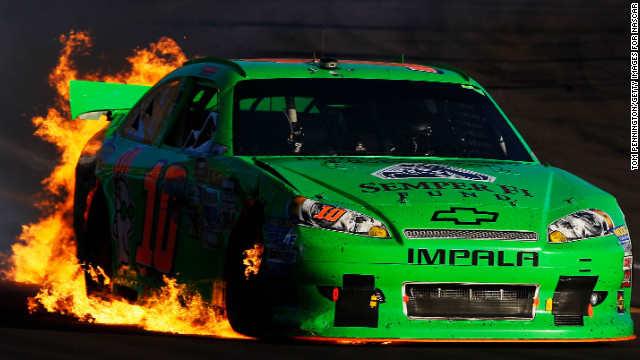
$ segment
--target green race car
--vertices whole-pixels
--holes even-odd
[[[321,338],[452,340],[621,340],[635,338],[630,313],[632,246],[621,210],[612,196],[568,173],[539,162],[485,90],[460,70],[446,66],[354,61],[261,59],[232,61],[202,57],[186,63],[152,87],[77,81],[71,83],[72,118],[93,119],[106,115],[111,123],[88,142],[77,165],[74,219],[79,261],[102,267],[113,282],[109,287],[87,276],[88,293],[112,292],[135,302],[163,285],[163,274],[178,279],[226,315],[235,330],[246,335]]]

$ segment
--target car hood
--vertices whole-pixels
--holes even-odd
[[[531,163],[479,160],[459,160],[371,157],[262,157],[253,159],[297,189],[301,195],[373,215],[387,223],[402,228],[430,228],[449,227],[509,229],[529,230],[545,232],[549,223],[567,214],[601,203],[606,199],[615,202],[611,196],[575,176],[551,166]]]

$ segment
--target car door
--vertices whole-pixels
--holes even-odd
[[[181,278],[205,286],[213,286],[212,281],[221,277],[222,262],[224,257],[221,244],[224,233],[228,233],[235,218],[235,209],[229,201],[230,194],[228,190],[234,184],[212,165],[217,163],[217,159],[227,148],[212,141],[217,127],[219,108],[219,90],[213,81],[200,78],[188,78],[185,83],[184,101],[161,141],[163,151],[173,152],[183,162],[168,164],[176,173],[178,166],[187,172],[186,188],[181,190],[183,196],[180,206],[180,227],[178,231],[178,242],[175,248],[174,265]],[[175,178],[174,174],[167,172],[164,183],[166,189],[167,177]],[[211,294],[211,289],[206,289],[201,292]]]
[[[168,273],[172,271],[175,245],[177,237],[181,206],[187,176],[185,168],[179,164],[183,163],[186,156],[178,152],[167,150],[159,146],[159,141],[170,124],[176,110],[184,100],[184,79],[176,78],[165,82],[151,89],[132,109],[124,120],[119,136],[115,142],[115,150],[112,159],[112,174],[107,181],[111,182],[112,216],[112,235],[115,242],[116,256],[119,278],[137,281],[137,268],[143,268],[145,273]]]
[[[212,216],[217,217],[217,191],[205,186],[208,174],[202,175],[201,166],[208,157],[225,150],[211,141],[217,121],[218,91],[213,83],[204,79],[185,77],[166,82],[152,89],[130,112],[124,122],[117,143],[113,167],[113,222],[112,233],[116,243],[119,280],[129,287],[138,287],[138,291],[144,291],[147,286],[156,287],[164,274],[194,278],[213,278],[213,274],[198,273],[199,269],[197,258],[206,254],[202,250],[217,250],[217,238],[207,225]],[[210,254],[199,263],[212,261],[211,256],[218,257]]]

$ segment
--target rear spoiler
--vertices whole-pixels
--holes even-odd
[[[129,110],[152,86],[134,85],[125,84],[75,80],[70,82],[70,96],[71,118],[74,119],[78,118],[88,120],[97,120],[108,111],[121,110]]]

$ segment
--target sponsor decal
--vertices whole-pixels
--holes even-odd
[[[219,216],[219,224],[215,224],[220,226],[220,230],[221,230],[225,232],[230,232],[233,227],[234,222],[235,223],[236,213],[237,212],[228,210],[222,209],[220,209]]]
[[[614,234],[617,236],[620,245],[624,248],[625,252],[625,270],[626,268],[627,257],[631,263],[632,261],[632,244],[627,227],[623,225],[613,229]]]
[[[204,207],[203,218],[204,227],[218,231],[220,230],[219,219],[219,213],[220,213],[218,205],[208,205]]]
[[[205,180],[206,186],[196,185],[196,189],[193,190],[193,195],[189,197],[189,204],[192,208],[194,215],[201,215],[201,220],[202,230],[215,233],[224,232],[230,232],[236,219],[238,208],[237,193],[238,187],[238,183],[236,179],[225,177],[223,173],[209,169],[205,162],[200,162],[196,167],[194,172],[200,180]],[[202,209],[195,209],[198,205]],[[200,226],[199,223],[193,226]],[[197,232],[192,231],[193,235]]]
[[[291,276],[292,270],[292,265],[296,262],[298,254],[297,250],[292,248],[297,236],[290,234],[292,228],[287,228],[289,225],[288,219],[276,217],[271,217],[266,221],[265,230],[272,230],[265,233],[265,241],[267,248],[266,258],[267,272],[270,276],[281,277],[287,277]]]
[[[186,235],[195,238],[200,238],[202,235],[202,223],[200,219],[203,217],[203,207],[201,199],[201,189],[196,185],[191,184],[188,188],[187,193],[187,203],[183,214],[185,219],[184,221],[186,229]]]
[[[426,66],[420,65],[409,65],[411,66],[406,66],[406,68],[413,71],[426,72],[442,74],[444,72],[441,70],[437,69]]]
[[[218,200],[220,196],[220,192],[217,190],[208,187],[204,187],[206,188],[203,188],[203,194],[202,201],[204,205],[209,206],[217,205],[218,204]]]
[[[222,179],[220,186],[224,192],[225,191],[235,193],[237,188],[237,180],[232,178],[225,178],[227,177],[223,178]]]
[[[269,249],[267,257],[267,262],[292,264],[296,262],[297,256],[297,251],[291,250]]]
[[[632,271],[631,269],[627,270],[624,270],[623,281],[621,285],[622,288],[629,287],[631,287]],[[632,265],[632,262],[629,263]]]
[[[376,65],[396,67],[406,68],[406,69],[414,71],[427,72],[432,73],[443,74],[442,70],[423,65],[412,64],[396,63],[377,62],[371,61],[355,61],[349,60],[351,61],[345,61],[345,63],[350,64]]]
[[[221,69],[210,66],[203,66],[201,69],[201,75],[206,76],[210,76],[218,72]]]
[[[358,185],[363,193],[394,192],[421,191],[426,195],[430,197],[438,197],[443,196],[443,192],[458,191],[462,198],[471,197],[478,198],[478,195],[502,201],[510,201],[515,197],[534,197],[529,190],[510,185],[488,184],[471,183],[450,181],[451,182],[437,181],[427,181],[415,182],[408,181],[404,182],[366,183]]]
[[[618,238],[621,243],[625,242],[630,240],[629,233],[627,227],[623,225],[613,229],[613,231]]]
[[[268,247],[275,248],[291,248],[295,242],[297,236],[295,235],[279,232],[266,232],[266,243]]]
[[[329,205],[321,205],[322,207],[319,212],[312,217],[316,219],[326,220],[330,222],[334,222],[340,219],[347,211],[344,209],[338,207],[334,207]]]
[[[510,252],[501,250],[497,251],[489,250],[482,250],[448,249],[408,248],[408,264],[419,265],[439,265],[462,266],[491,266],[510,267],[514,266],[521,267],[539,267],[539,254],[534,251],[524,251]]]
[[[457,225],[479,225],[483,222],[496,222],[499,214],[494,212],[479,211],[474,208],[451,207],[448,211],[443,210],[434,212],[431,221],[452,221]]]
[[[495,177],[464,169],[449,166],[434,164],[406,163],[402,163],[386,167],[371,174],[382,179],[427,179],[431,178],[444,179],[448,179],[467,180],[483,182],[495,182]]]
[[[217,235],[213,234],[222,231],[222,226],[220,216],[221,208],[235,211],[236,203],[230,199],[234,194],[228,194],[222,193],[218,190],[198,185],[191,185],[188,191],[186,215],[186,234],[191,237],[198,238],[202,238],[204,248],[213,249],[217,248]],[[221,200],[223,195],[228,196],[227,203]]]
[[[296,224],[296,220],[288,218],[271,216],[267,220],[264,229],[266,237],[266,244],[268,248],[292,248],[296,239],[296,235],[290,234]]]
[[[209,169],[209,165],[207,160],[205,159],[196,159],[193,172],[194,174],[194,180],[198,183],[203,184],[201,183],[205,183],[208,174],[210,170]]]
[[[226,209],[233,210],[237,210],[237,206],[236,197],[234,193],[224,192],[221,195],[220,200],[221,198],[220,206],[221,208]]]
[[[206,183],[213,188],[219,189],[223,191],[232,192],[236,192],[238,188],[237,180],[233,178],[226,177],[222,172],[214,170],[208,170],[208,173],[206,177]]]
[[[624,291],[620,290],[617,293],[617,311],[619,314],[623,314],[625,313],[624,304]]]

